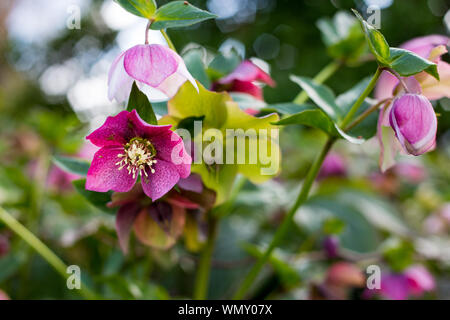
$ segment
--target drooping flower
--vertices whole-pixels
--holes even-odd
[[[420,155],[428,151],[434,147],[435,143],[437,128],[437,119],[433,107],[425,96],[414,94],[405,94],[395,100],[389,115],[390,125],[393,128],[394,132],[405,152],[414,155]]]
[[[174,96],[182,84],[187,81],[191,82],[193,86],[197,88],[196,82],[187,69],[181,57],[175,52],[169,48],[158,44],[148,44],[144,45],[137,45],[120,54],[113,63],[110,69],[108,79],[108,96],[110,100],[116,99],[120,103],[127,101],[134,81],[142,92],[146,93],[152,101],[155,93],[162,98],[158,100],[167,100]]]
[[[87,139],[100,148],[95,154],[91,165],[87,174],[86,189],[91,191],[104,192],[111,190],[118,192],[127,192],[131,190],[140,175],[143,189],[146,195],[154,201],[166,194],[180,179],[188,177],[190,173],[191,158],[186,152],[182,139],[175,133],[170,130],[171,125],[149,125],[142,120],[134,109],[132,112],[124,111],[113,117],[108,117],[103,125],[89,135]]]
[[[153,203],[144,193],[141,185],[136,185],[130,192],[113,194],[112,201],[107,205],[110,207],[119,207],[116,218],[116,229],[118,236],[120,246],[125,253],[128,251],[128,240],[132,227],[140,242],[149,246],[160,249],[167,249],[174,245],[184,230],[188,233],[185,227],[186,224],[194,224],[198,225],[204,223],[204,214],[211,208],[215,201],[215,193],[204,187],[199,176],[195,174],[191,174],[187,179],[180,179],[177,190],[173,189],[162,198]],[[185,236],[192,238],[192,233]],[[189,241],[185,242],[189,247]]]
[[[345,163],[343,159],[339,154],[335,153],[329,153],[325,159],[322,166],[318,176],[320,178],[324,178],[334,176],[345,176],[347,172]]]
[[[251,61],[249,60],[244,60],[235,70],[226,76],[218,80],[216,84],[215,83],[212,90],[218,91],[239,92],[251,95],[260,100],[263,100],[263,95],[261,87],[254,83],[257,82],[263,83],[273,87],[275,83],[269,75]]]

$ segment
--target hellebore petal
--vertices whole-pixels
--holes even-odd
[[[400,150],[402,149],[400,144],[395,137],[395,133],[390,126],[389,121],[389,115],[392,108],[392,102],[386,107],[385,107],[380,110],[379,117],[377,125],[377,138],[379,142],[380,146],[380,150],[379,165],[382,172],[384,172],[396,164],[395,157]]]
[[[124,57],[124,67],[129,76],[136,80],[144,83],[152,87],[158,87],[160,84],[177,70],[177,61],[175,58],[175,53],[168,48],[161,45],[153,44],[151,45],[137,45],[127,50]]]
[[[417,296],[421,295],[425,292],[434,290],[436,285],[433,277],[426,268],[420,265],[410,266],[407,270],[405,270],[404,274],[408,282],[410,294]]]
[[[181,189],[198,193],[202,193],[203,189],[203,184],[201,178],[198,174],[192,173],[187,178],[183,178],[179,180],[178,185]]]
[[[123,111],[115,116],[109,116],[106,120],[104,124],[100,127],[87,136],[86,139],[92,141],[90,142],[99,147],[112,146],[121,146],[127,142],[130,139],[136,135],[133,129],[134,126],[128,125],[133,122],[130,118],[130,113],[127,111]]]
[[[447,63],[441,60],[440,56],[447,52],[447,50],[445,46],[449,44],[450,38],[446,36],[438,35],[432,35],[413,39],[401,45],[400,48],[409,50],[438,64],[438,71],[441,81],[436,80],[435,78],[423,72],[415,76],[422,88],[422,92],[429,100],[437,100],[445,96],[449,97],[450,93],[450,76]],[[375,90],[375,97],[380,100],[388,98],[393,96],[393,92],[398,83],[398,79],[385,70],[380,77]]]
[[[216,84],[212,87],[221,90],[225,89],[226,91],[233,92],[240,92],[245,93],[251,95],[260,100],[263,100],[263,96],[262,89],[258,85],[254,84],[255,81],[267,84],[272,87],[275,86],[275,82],[273,80],[270,75],[265,72],[251,61],[249,60],[245,60],[232,72],[226,76],[218,80]],[[221,87],[225,85],[224,89]]]
[[[108,92],[108,96],[110,100],[116,99],[120,103],[127,101],[134,81],[136,81],[140,90],[147,94],[152,101],[157,100],[165,100],[174,96],[182,84],[188,80],[198,89],[192,76],[188,71],[181,57],[171,49],[161,45],[155,44],[137,45],[129,49],[117,57],[113,63],[109,72],[108,83],[109,87]]]
[[[409,292],[409,286],[407,278],[402,274],[384,274],[381,279],[381,288],[379,292],[382,296],[388,299],[395,300],[404,300],[408,298]]]
[[[271,77],[265,72],[251,61],[249,60],[245,60],[232,72],[228,75],[218,81],[221,84],[227,84],[231,83],[236,80],[247,82],[259,81],[274,87],[275,83]]]
[[[446,36],[440,35],[431,35],[427,36],[415,38],[406,42],[399,47],[413,52],[425,58],[429,57],[430,54],[433,49],[438,46],[443,45],[445,46],[449,44],[450,38]]]
[[[128,242],[130,233],[134,222],[140,210],[140,205],[136,202],[132,202],[124,205],[120,207],[117,213],[115,227],[116,225],[116,231],[119,239],[119,243],[122,250],[125,254],[128,252]]]
[[[415,94],[406,94],[394,100],[392,109],[389,116],[391,126],[394,130],[397,137],[400,143],[406,152],[413,155],[420,155],[430,150],[435,144],[435,140],[437,128],[437,119],[433,108],[430,102],[424,96]]]
[[[422,92],[424,96],[431,100],[438,100],[444,97],[450,98],[450,64],[443,61],[438,61],[437,64],[438,71],[440,78],[440,82],[433,77],[422,74],[417,76],[422,88]]]
[[[148,178],[143,176],[142,181],[142,186],[145,193],[150,198],[154,201],[160,198],[173,188],[180,178],[178,171],[175,165],[169,162],[162,160],[158,160],[156,164],[152,165],[155,171],[156,172],[152,173],[147,169]]]
[[[139,174],[141,175],[144,192],[155,201],[170,190],[178,181],[180,177],[185,178],[190,175],[190,168],[192,160],[185,150],[183,140],[175,133],[170,130],[171,125],[160,126],[148,124],[141,119],[135,110],[130,112],[123,111],[114,117],[109,117],[104,124],[86,138],[98,146],[103,146],[96,154],[88,172],[86,187],[89,190],[101,192],[112,190],[119,192],[128,192],[135,183]]]
[[[134,223],[134,230],[137,237],[143,244],[160,249],[167,249],[174,245],[184,229],[186,213],[184,209],[176,206],[156,206],[152,205],[152,206],[142,209]],[[170,218],[168,218],[167,209],[170,209]],[[159,221],[155,221],[153,217],[158,217]],[[164,229],[160,227],[164,225]]]
[[[131,91],[132,86],[134,79],[129,76],[124,67],[124,62],[125,52],[124,52],[118,56],[113,63],[110,69],[108,77],[108,96],[109,100],[116,99],[117,102],[122,103],[128,100],[129,95]]]
[[[117,163],[119,159],[119,154],[123,153],[123,148],[115,146],[106,146],[97,151],[92,162],[87,174],[86,189],[91,191],[104,192],[111,190],[118,192],[127,192],[131,190],[137,179],[137,176],[133,177],[124,167],[121,171],[118,168]]]

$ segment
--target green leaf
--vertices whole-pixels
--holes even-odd
[[[198,23],[203,21],[217,17],[217,16],[207,11],[198,8],[190,4],[186,1],[173,1],[163,6],[158,9],[153,17],[154,21],[151,26],[151,29],[156,30],[177,27],[183,27]]]
[[[318,20],[317,25],[321,32],[323,41],[327,47],[329,55],[334,58],[349,61],[356,61],[365,52],[367,47],[366,45],[365,36],[360,27],[358,20],[347,12],[345,11],[338,11],[333,18],[334,19],[324,18]]]
[[[109,213],[113,213],[117,210],[107,207],[107,203],[111,201],[112,192],[108,192],[104,193],[86,190],[85,186],[86,182],[86,179],[80,179],[72,182],[72,183],[79,194],[80,194],[93,205],[99,209],[105,212]]]
[[[128,111],[136,110],[139,115],[143,120],[149,124],[156,125],[157,123],[157,119],[152,107],[146,95],[139,90],[135,82],[134,83],[130,95],[127,107]]]
[[[366,39],[370,49],[380,64],[384,65],[389,62],[390,54],[389,45],[384,37],[381,32],[365,21],[358,11],[352,9],[353,12],[359,20],[362,28],[366,36]]]
[[[131,13],[135,15],[149,19],[152,17],[156,10],[157,6],[155,0],[113,0],[120,5],[126,10]]]
[[[199,89],[199,93],[191,83],[187,82],[182,85],[177,93],[168,103],[169,115],[159,120],[160,124],[172,124],[176,126],[182,119],[192,117],[204,117],[203,124],[204,128],[220,128],[225,122],[227,117],[226,102],[231,100],[228,94],[224,93],[218,93],[207,90],[204,86],[197,82]]]
[[[287,117],[273,124],[280,125],[290,125],[299,124],[313,127],[321,130],[330,136],[337,137],[345,139],[350,142],[356,144],[360,144],[365,141],[362,139],[356,138],[349,135],[344,132],[338,127],[336,123],[331,120],[323,111],[313,106],[307,105],[301,105],[302,111]]]
[[[206,53],[204,48],[196,48],[188,51],[183,55],[183,59],[185,63],[188,70],[194,78],[198,80],[204,86],[208,88],[211,86],[211,82],[206,72],[206,67],[204,62]]]
[[[428,60],[423,58],[412,52],[404,49],[396,48],[390,48],[390,56],[391,60],[389,64],[389,67],[396,71],[402,76],[406,77],[411,76],[424,71],[439,80],[439,75],[437,69],[437,65]]]
[[[240,64],[242,59],[236,50],[233,49],[226,53],[220,53],[213,58],[208,67],[207,72],[213,81],[218,79],[232,72]]]
[[[297,103],[288,102],[287,103],[283,103],[273,104],[269,105],[262,109],[262,111],[267,112],[276,112],[283,115],[291,115],[302,111],[303,109],[303,105],[295,104]]]
[[[340,117],[340,111],[338,106],[335,101],[335,96],[331,89],[324,85],[319,84],[315,83],[312,79],[308,78],[291,75],[290,77],[291,81],[297,83],[308,95],[313,102],[321,109],[334,121],[338,121]]]
[[[61,156],[54,156],[52,160],[55,164],[56,165],[63,170],[74,174],[82,176],[86,176],[89,168],[90,166],[90,162],[84,159],[77,158],[73,157]]]

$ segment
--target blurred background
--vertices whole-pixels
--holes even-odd
[[[142,299],[161,299],[190,296],[197,255],[184,249],[182,240],[170,251],[153,250],[133,242],[134,250],[126,257],[120,252],[114,228],[114,215],[94,208],[74,191],[71,182],[74,178],[54,166],[51,160],[52,155],[75,155],[90,159],[94,151],[84,144],[86,134],[122,107],[107,100],[107,73],[114,58],[122,51],[144,40],[145,20],[132,15],[111,0],[1,0],[0,6],[0,206],[6,208],[68,263],[81,266],[86,281],[105,298]],[[448,164],[450,155],[450,100],[444,99],[435,105],[439,118],[437,150],[419,158],[407,157],[384,175],[378,169],[378,146],[374,138],[361,146],[351,146],[343,142],[336,144],[335,155],[339,160],[338,170],[323,174],[311,198],[296,216],[296,225],[252,292],[252,297],[286,299],[331,298],[359,299],[365,297],[359,281],[347,281],[336,291],[330,277],[338,260],[343,260],[353,267],[342,272],[358,277],[371,262],[380,265],[383,274],[396,274],[419,263],[433,275],[435,287],[423,295],[428,298],[450,299],[450,168]],[[450,6],[447,0],[304,0],[191,0],[192,4],[217,14],[220,18],[186,28],[169,30],[169,34],[179,51],[194,43],[214,52],[234,47],[242,57],[255,57],[267,62],[277,87],[263,89],[267,103],[291,102],[299,91],[299,87],[288,79],[291,74],[313,76],[330,61],[316,24],[318,19],[333,16],[337,11],[356,8],[363,13],[372,3],[381,6],[381,30],[391,45],[395,47],[412,38],[432,34],[448,35],[450,30]],[[297,126],[286,129],[282,135],[283,161],[281,177],[260,186],[246,185],[238,198],[232,214],[222,221],[214,258],[210,298],[227,298],[262,248],[249,243],[263,244],[268,241],[297,193],[299,184],[325,137],[317,131]],[[78,298],[77,294],[67,289],[64,280],[22,241],[0,223],[0,291],[15,299]],[[375,61],[357,66],[343,68],[326,83],[339,95],[376,70]],[[336,240],[346,258],[329,257],[323,243]],[[70,29],[67,24],[71,15],[81,13],[80,29]],[[150,31],[151,42],[165,43],[158,31]],[[159,6],[169,1],[157,0]]]

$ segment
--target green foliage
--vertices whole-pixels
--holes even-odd
[[[153,16],[156,10],[157,6],[155,0],[113,0],[116,2],[121,5],[124,9],[133,14],[142,17],[149,19]]]
[[[82,176],[86,176],[90,166],[90,162],[84,159],[77,158],[64,156],[54,156],[53,158],[53,162],[59,167],[63,170],[74,174]]]
[[[148,99],[146,95],[139,90],[135,82],[134,81],[127,106],[127,110],[131,112],[134,108],[141,118],[146,122],[153,125],[157,125],[157,120],[151,104]]]
[[[411,76],[424,71],[428,73],[439,80],[439,76],[436,64],[431,62],[428,60],[419,56],[412,52],[404,49],[394,48],[390,48],[386,40],[380,31],[377,30],[363,19],[357,11],[353,10],[354,13],[360,21],[362,27],[365,33],[367,41],[371,50],[380,66],[392,69],[402,76]]]
[[[365,53],[367,47],[364,34],[361,30],[357,19],[355,19],[352,15],[345,11],[338,11],[332,19],[328,18],[322,18],[317,21],[317,26],[321,32],[323,41],[327,47],[327,51],[332,58],[352,63],[357,62],[361,55]]]
[[[156,12],[152,18],[154,20],[151,26],[151,29],[156,30],[178,27],[183,27],[192,25],[206,20],[211,19],[217,16],[207,11],[202,10],[192,5],[186,1],[173,1],[157,9]]]
[[[85,186],[86,182],[86,178],[73,181],[73,184],[78,193],[82,195],[87,201],[102,211],[108,213],[115,213],[116,210],[111,208],[107,207],[107,205],[111,200],[112,192],[108,192],[104,193],[86,190]]]

